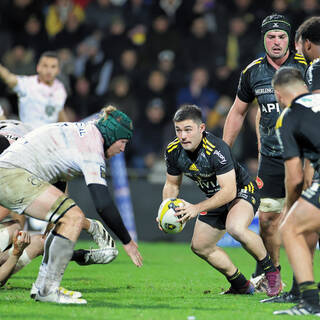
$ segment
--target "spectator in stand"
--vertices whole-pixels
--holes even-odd
[[[175,112],[175,105],[171,88],[168,85],[168,83],[164,73],[156,69],[151,71],[147,76],[147,81],[146,86],[142,87],[142,88],[139,94],[140,99],[139,103],[143,106],[144,111],[150,100],[156,98],[161,98],[163,105],[168,107],[166,110],[166,117]]]
[[[5,53],[3,57],[3,63],[6,68],[10,69],[13,73],[17,74],[21,74],[30,75],[34,73],[35,67],[36,66],[34,56],[32,50],[28,49],[22,45],[17,43],[12,48],[12,49]]]
[[[68,15],[63,28],[58,32],[56,34],[50,41],[50,45],[52,49],[57,50],[63,48],[67,48],[74,51],[76,47],[80,42],[84,40],[88,33],[85,24],[81,22],[83,21],[75,12],[71,11]]]
[[[215,90],[208,87],[209,77],[208,71],[203,67],[197,67],[192,71],[190,79],[188,86],[179,90],[177,94],[177,106],[180,106],[184,104],[197,105],[202,110],[202,114],[204,118],[204,122],[206,121],[208,114],[213,108],[219,97],[219,94]]]
[[[107,32],[110,28],[111,22],[115,16],[121,16],[121,8],[117,7],[112,4],[111,0],[92,0],[86,8],[85,13],[85,22],[90,29],[93,31],[99,30],[103,32]]]
[[[138,89],[141,81],[141,72],[139,69],[139,59],[138,55],[137,50],[131,47],[129,47],[124,49],[121,53],[114,66],[113,76],[122,75],[124,75],[130,79],[131,83],[131,88],[135,91]]]
[[[167,80],[169,88],[170,87],[175,92],[180,88],[185,85],[185,73],[183,73],[179,67],[178,67],[176,62],[177,60],[173,51],[169,50],[162,50],[158,55],[158,64],[157,66],[160,71],[164,74]]]
[[[170,28],[169,20],[167,16],[163,14],[159,14],[152,21],[152,27],[147,34],[147,39],[144,50],[143,60],[148,67],[153,67],[157,62],[158,53],[166,49],[172,50],[177,56],[180,52],[181,48],[180,34],[174,29]]]
[[[242,69],[255,58],[260,50],[260,46],[257,46],[257,43],[260,43],[248,29],[249,24],[246,22],[245,17],[236,15],[229,20],[229,31],[224,37],[220,37],[221,44],[218,46],[223,49],[217,54],[220,56],[217,60],[218,67],[215,72],[215,83],[217,83],[217,88],[220,93],[225,95],[232,96],[236,90],[238,83],[238,79],[241,68]]]
[[[23,32],[26,23],[30,16],[33,15],[42,16],[42,10],[41,6],[38,1],[30,0],[11,0],[9,1],[0,1],[5,3],[5,7],[3,8],[5,13],[3,17],[6,22],[7,29],[13,31],[14,36],[19,33]]]
[[[155,98],[148,102],[144,115],[136,126],[135,134],[132,140],[131,150],[132,154],[132,167],[139,169],[151,169],[155,163],[161,156],[164,146],[164,142],[165,110],[164,102],[159,98]]]
[[[116,106],[128,115],[132,120],[135,124],[138,120],[139,116],[139,110],[137,100],[133,93],[132,93],[130,80],[127,76],[123,75],[118,75],[111,80],[109,93],[103,99],[109,104]]]
[[[127,26],[129,30],[137,26],[138,25],[142,25],[146,27],[148,27],[150,23],[150,6],[146,5],[146,3],[142,0],[129,0],[124,4],[123,11],[123,17],[126,22]]]
[[[190,31],[185,38],[183,46],[186,49],[182,51],[184,63],[184,65],[188,70],[192,70],[195,65],[202,65],[210,70],[214,70],[216,52],[215,45],[215,36],[209,33],[208,29],[207,22],[203,16],[199,16],[194,19],[191,24]],[[210,52],[210,54],[207,53]]]
[[[99,111],[100,106],[102,105],[102,101],[95,95],[91,91],[90,83],[86,77],[80,77],[76,79],[72,92],[72,95],[67,99],[66,106],[72,110],[76,116],[76,122],[94,113]]]
[[[112,18],[112,19],[109,31],[105,33],[105,35],[102,39],[101,46],[104,53],[108,58],[113,60],[113,61],[117,60],[123,50],[130,46],[130,41],[128,36],[126,32],[126,24],[124,20],[120,16],[116,16]]]
[[[84,21],[85,15],[84,10],[80,6],[73,3],[72,0],[55,0],[55,2],[49,6],[45,19],[45,24],[47,33],[50,38],[54,37],[63,30],[67,22],[70,15],[75,15],[79,22]]]
[[[36,60],[38,60],[40,56],[43,51],[47,50],[48,46],[48,36],[45,30],[43,22],[43,17],[35,14],[31,14],[28,18],[26,22],[22,31],[17,34],[16,42],[23,45],[27,48],[32,50],[34,54]]]

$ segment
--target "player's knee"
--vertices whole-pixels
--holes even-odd
[[[205,251],[203,247],[199,241],[195,240],[194,239],[191,243],[191,249],[193,252],[194,253],[199,256],[203,257],[205,255]]]
[[[84,224],[85,217],[83,213],[79,207],[74,207],[67,211],[62,220],[64,223],[70,226],[80,226],[82,229],[82,225]]]
[[[241,236],[244,234],[245,230],[246,229],[234,223],[232,223],[227,225],[226,226],[226,231],[228,232],[230,236],[237,240],[241,239]]]

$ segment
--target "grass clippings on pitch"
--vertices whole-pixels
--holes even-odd
[[[166,243],[141,243],[139,247],[144,259],[144,266],[139,269],[132,264],[120,245],[119,248],[119,257],[109,265],[102,265],[80,266],[73,262],[69,264],[62,283],[65,288],[82,291],[84,298],[88,300],[88,305],[61,305],[35,302],[29,298],[29,290],[36,276],[41,259],[37,259],[20,272],[12,277],[4,288],[0,289],[0,319],[60,319],[84,319],[129,320],[133,319],[150,320],[191,320],[230,319],[235,320],[262,319],[278,319],[284,316],[273,316],[272,311],[286,308],[292,305],[278,304],[260,304],[260,300],[267,296],[260,293],[252,296],[220,295],[221,289],[228,289],[228,284],[224,277],[214,270],[206,263],[195,256],[191,251],[188,244]],[[256,262],[241,248],[225,248],[235,263],[248,278],[253,271]],[[281,252],[283,281],[290,287],[292,275],[284,251]],[[81,242],[77,247],[90,247],[89,243]],[[319,273],[316,268],[316,279],[319,280]],[[318,256],[318,251],[315,260],[315,266]]]

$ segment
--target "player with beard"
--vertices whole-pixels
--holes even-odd
[[[300,43],[301,51],[305,58],[310,64],[305,74],[305,81],[309,89],[313,93],[320,93],[320,21],[320,17],[311,17],[302,24],[300,26],[296,32],[296,42]],[[274,298],[262,300],[262,302],[298,302],[300,297],[300,291],[294,276],[291,290],[288,292],[284,292],[281,296]],[[317,171],[314,176],[314,169],[309,165],[310,161],[306,158],[304,161],[304,189],[310,187],[312,183],[319,179]],[[309,236],[308,241],[312,251],[314,251],[319,236],[316,234]]]
[[[289,51],[289,40],[291,28],[289,21],[282,15],[272,14],[264,19],[261,26],[261,33],[266,55],[252,62],[242,71],[236,97],[227,117],[224,128],[223,139],[232,146],[241,128],[251,102],[256,98],[259,104],[256,126],[259,154],[259,167],[256,181],[260,189],[261,201],[259,212],[260,233],[268,252],[280,271],[280,247],[281,243],[278,228],[285,197],[284,178],[284,166],[280,147],[275,132],[275,125],[281,110],[275,96],[271,83],[274,74],[281,66],[292,66],[298,68],[303,75],[307,65],[303,56]],[[258,265],[251,281],[258,287],[264,282],[262,271]]]

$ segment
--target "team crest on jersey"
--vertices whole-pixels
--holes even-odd
[[[256,182],[259,189],[262,189],[264,184],[262,180],[262,179],[257,176],[256,178]]]
[[[199,170],[194,163],[191,165],[190,164],[189,170],[192,171],[199,171]]]

